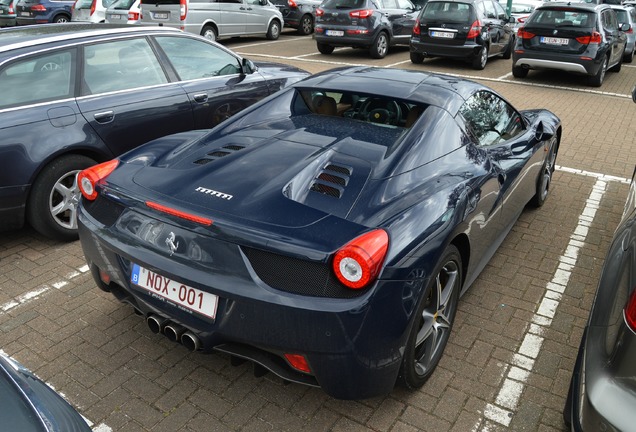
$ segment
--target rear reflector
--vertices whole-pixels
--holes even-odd
[[[625,320],[627,324],[631,329],[631,330],[636,332],[636,289],[634,289],[626,306],[624,312],[625,316]]]
[[[308,363],[306,359],[303,355],[297,354],[284,354],[285,357],[292,367],[302,372],[311,373]]]
[[[198,223],[205,226],[211,226],[213,222],[211,219],[202,217],[189,213],[180,211],[154,202],[146,201],[146,205],[151,208],[158,211],[174,216],[193,222]]]

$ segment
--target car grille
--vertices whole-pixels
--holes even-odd
[[[325,167],[315,179],[309,190],[337,198],[341,197],[352,173],[352,169],[351,168],[339,165],[330,164]]]
[[[82,204],[85,210],[100,223],[106,226],[112,226],[118,219],[124,209],[122,205],[101,196],[97,196],[99,197],[93,201],[83,199]]]
[[[194,163],[198,165],[204,165],[217,159],[224,157],[241,150],[245,148],[245,145],[229,144],[221,148],[208,153],[202,158],[195,160]]]
[[[331,270],[330,266],[324,263],[291,257],[246,247],[241,247],[257,274],[266,284],[275,289],[296,294],[317,297],[340,298],[352,298],[360,296],[366,290],[354,290],[344,287],[336,278]]]

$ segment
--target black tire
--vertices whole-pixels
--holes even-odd
[[[279,38],[281,31],[281,24],[278,20],[274,19],[270,24],[267,32],[266,37],[269,40],[276,40]]]
[[[425,58],[424,54],[419,53],[411,51],[410,54],[410,59],[413,64],[422,64]]]
[[[430,282],[417,309],[407,342],[397,382],[409,389],[417,389],[425,383],[439,363],[450,334],[456,313],[462,282],[462,261],[459,252],[455,246],[451,245],[444,251],[433,273],[436,277]]]
[[[515,43],[515,39],[514,36],[511,36],[508,44],[505,50],[502,54],[502,58],[505,59],[509,59],[511,58]]]
[[[634,51],[636,51],[636,46],[631,52],[624,55],[623,60],[626,63],[632,63],[632,62],[634,58]]]
[[[369,49],[369,53],[372,59],[381,59],[385,57],[388,52],[389,44],[389,38],[386,32],[381,31],[376,37]]]
[[[477,70],[483,70],[485,67],[487,63],[488,57],[488,46],[486,45],[481,48],[481,49],[478,54],[474,58],[472,62],[472,67]]]
[[[79,155],[67,155],[56,159],[43,168],[33,184],[27,205],[27,218],[32,227],[44,236],[61,241],[71,241],[78,238],[77,223],[77,206],[79,202],[80,194],[77,184],[77,175],[82,170],[95,164],[95,161],[87,157]]]
[[[298,31],[299,35],[308,35],[312,33],[313,31],[313,19],[311,15],[310,14],[306,14],[301,17],[299,24]]]
[[[54,23],[65,23],[70,22],[70,17],[69,17],[65,15],[58,15],[51,21]]]
[[[523,78],[527,77],[529,70],[530,69],[514,66],[513,65],[512,72],[513,76],[516,78]]]
[[[317,47],[318,51],[322,54],[328,55],[332,53],[334,50],[334,46],[318,42],[317,43]]]
[[[201,31],[201,36],[202,36],[207,39],[212,41],[216,41],[218,38],[218,32],[214,26],[208,24],[203,27]]]
[[[536,192],[530,202],[530,206],[537,208],[543,206],[549,194],[553,174],[555,169],[558,144],[555,137],[552,143],[541,170],[536,183]]]
[[[607,57],[604,57],[601,66],[598,71],[596,75],[589,77],[589,78],[588,82],[590,86],[596,87],[600,87],[602,84],[604,80],[605,75],[607,66]]]

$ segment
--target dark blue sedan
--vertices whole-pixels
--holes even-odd
[[[251,104],[308,75],[305,71],[288,66],[273,64],[255,64],[212,42],[168,28],[145,28],[133,26],[79,25],[69,23],[61,25],[32,26],[1,31],[0,48],[0,229],[17,229],[27,220],[39,232],[52,238],[68,240],[77,238],[76,210],[79,197],[76,176],[84,168],[109,159],[153,139],[173,133],[212,127]]]
[[[452,77],[404,70],[353,68],[330,71],[308,78],[246,110],[208,132],[189,132],[163,138],[79,174],[83,197],[79,213],[80,240],[96,284],[144,314],[150,328],[193,350],[226,352],[238,360],[247,359],[289,381],[320,387],[336,398],[366,398],[388,393],[398,381],[410,389],[423,385],[438,364],[450,334],[460,296],[477,277],[528,203],[541,207],[548,195],[563,128],[558,118],[546,110],[517,111],[497,93],[481,85]]]

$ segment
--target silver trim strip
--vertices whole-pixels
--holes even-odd
[[[525,58],[521,58],[515,63],[515,67],[520,67],[524,65],[534,68],[557,69],[565,71],[572,72],[587,74],[588,73],[584,66],[574,63],[560,61],[537,59]]]

